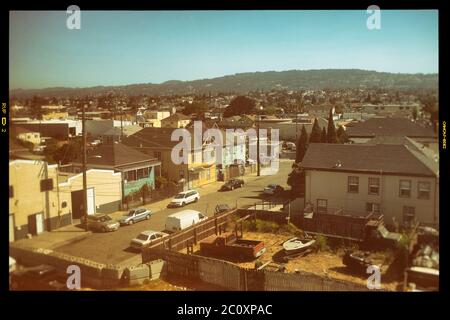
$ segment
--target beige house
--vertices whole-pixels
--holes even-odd
[[[161,127],[164,128],[184,128],[188,126],[191,121],[191,118],[181,113],[175,113],[170,116],[161,120]]]
[[[141,117],[141,121],[139,121],[139,125],[143,127],[161,127],[161,120],[162,120],[169,117],[171,112],[167,111],[160,111],[152,110],[150,111],[145,111],[143,115]]]
[[[13,127],[13,131],[15,132],[15,137],[20,140],[32,143],[35,147],[41,144],[42,142],[40,133],[36,131],[25,129],[27,128],[19,127]]]
[[[122,189],[122,177],[121,172],[114,172],[114,170],[98,169],[90,169],[86,171],[87,185],[87,202],[88,214],[103,213],[109,213],[117,211],[121,209]],[[73,219],[79,219],[83,214],[83,195],[82,190],[83,186],[82,173],[75,174],[65,173],[60,173],[59,179],[60,183],[59,186],[60,194],[69,195],[71,198],[71,211]]]
[[[211,159],[205,163],[203,160],[203,155],[209,143],[198,142],[199,147],[195,147],[194,138],[192,138],[192,147],[190,155],[189,153],[187,163],[175,164],[172,160],[171,155],[173,148],[180,142],[171,140],[171,136],[173,129],[167,128],[144,128],[144,129],[124,139],[122,143],[148,155],[157,158],[161,163],[161,175],[166,178],[176,183],[184,184],[184,188],[193,188],[216,181],[216,160],[214,150],[212,150]],[[185,129],[190,132],[191,137],[195,137],[193,129]]]
[[[13,241],[26,238],[28,234],[33,235],[37,235],[47,230],[53,230],[72,223],[71,214],[71,194],[59,192],[57,170],[57,165],[48,165],[48,163],[43,161],[25,160],[14,160],[9,162],[9,240]]]
[[[371,212],[383,214],[386,224],[392,225],[395,221],[401,224],[406,224],[416,220],[427,225],[439,226],[439,171],[438,162],[421,151],[420,146],[411,139],[404,138],[403,144],[385,142],[347,145],[337,144],[310,144],[302,163],[305,173],[305,207],[309,204],[313,207],[314,212],[334,212],[339,209],[343,209],[345,214],[358,215],[365,215]]]

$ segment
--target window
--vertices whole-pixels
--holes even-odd
[[[359,177],[355,176],[349,176],[348,179],[348,192],[351,193],[358,193],[359,191]]]
[[[323,199],[317,199],[317,212],[320,213],[327,213],[327,200]]]
[[[385,107],[381,107],[381,110],[385,110]]]
[[[430,182],[419,181],[418,186],[418,198],[421,199],[429,199],[430,197],[430,192],[431,186]]]
[[[139,180],[145,177],[143,173],[143,169],[138,169],[137,172],[137,180]]]
[[[373,212],[378,214],[379,212],[380,214],[380,205],[377,203],[366,203],[366,211],[370,213]]]
[[[399,107],[400,110],[403,110],[403,107]]]
[[[410,197],[411,195],[411,180],[400,180],[399,187],[400,188],[399,192],[399,196],[402,197]]]
[[[13,198],[14,196],[14,189],[12,185],[10,185],[9,188],[9,198]]]
[[[155,151],[154,153],[154,157],[158,159],[159,160],[161,160],[161,152]]]
[[[144,177],[148,177],[149,175],[149,168],[143,168],[143,175]]]
[[[53,189],[53,179],[49,178],[51,179],[44,179],[40,181],[40,186],[41,192],[45,191],[49,191]]]
[[[379,195],[380,183],[380,179],[378,178],[369,178],[368,189],[368,193],[372,195]]]
[[[130,181],[135,181],[136,179],[136,171],[132,170],[134,171],[129,171],[125,173],[125,180]]]
[[[415,218],[415,207],[408,206],[404,206],[403,209],[403,222],[406,223],[411,223]]]
[[[61,205],[61,208],[66,208],[67,206],[67,202],[65,201],[63,201]]]
[[[375,110],[378,110],[378,107],[374,107]]]

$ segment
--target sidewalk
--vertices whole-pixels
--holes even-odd
[[[23,239],[13,242],[9,244],[10,246],[23,247],[35,248],[52,249],[67,243],[82,239],[88,236],[93,232],[88,231],[76,226],[79,224],[73,224],[51,231],[47,231],[37,236],[35,236],[30,239]]]

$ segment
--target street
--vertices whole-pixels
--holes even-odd
[[[128,226],[122,226],[117,231],[109,233],[93,233],[87,237],[54,248],[55,251],[66,253],[75,256],[81,257],[102,263],[120,264],[130,260],[140,261],[140,252],[132,251],[129,247],[130,240],[135,237],[141,232],[145,230],[151,230],[160,231],[164,230],[165,220],[168,215],[172,214],[185,209],[190,209],[197,210],[209,216],[213,216],[216,204],[221,203],[227,204],[231,207],[242,207],[249,206],[261,201],[260,194],[265,186],[269,184],[278,184],[285,188],[289,188],[286,183],[288,175],[291,172],[292,160],[280,160],[280,166],[277,174],[258,177],[254,175],[244,177],[245,184],[243,188],[239,188],[232,191],[220,192],[216,192],[223,182],[215,182],[206,186],[196,189],[200,194],[201,198],[197,203],[193,203],[181,208],[173,208],[169,209],[162,206],[161,202],[157,205],[148,205],[142,206],[154,212],[150,219]],[[110,216],[115,219],[119,218],[121,213],[115,213]],[[162,203],[168,204],[170,199]]]

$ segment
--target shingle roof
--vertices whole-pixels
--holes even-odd
[[[192,147],[194,147],[194,139],[198,139],[197,140],[200,146],[202,145],[202,137],[197,138],[194,134],[194,129],[192,128],[183,129],[165,128],[156,128],[148,127],[150,128],[145,128],[133,134],[122,140],[122,143],[128,146],[140,148],[140,147],[160,149],[171,149],[180,142],[178,141],[171,141],[171,135],[174,130],[188,130],[192,137],[195,137],[191,139],[192,143]],[[203,130],[207,129],[203,125]]]
[[[435,176],[439,175],[439,166],[437,162],[427,156],[415,147],[408,144],[335,144],[311,143],[308,148],[301,165],[306,169],[313,169],[331,171],[339,171],[346,172],[350,171],[373,172],[388,174]]]
[[[87,154],[87,164],[90,166],[96,166],[94,165],[115,167],[127,165],[146,161],[151,162],[158,162],[155,158],[143,153],[121,143],[114,143],[110,144],[103,144],[93,150]],[[78,158],[74,163],[79,163],[82,161]]]
[[[360,122],[356,122],[347,126],[347,135],[350,137],[365,137],[382,136],[384,135],[391,136],[426,137],[435,137],[437,136],[432,127],[423,125],[406,118],[395,117],[375,118],[377,117]]]

